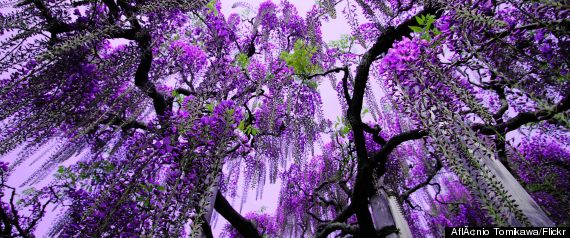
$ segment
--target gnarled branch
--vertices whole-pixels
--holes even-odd
[[[500,133],[506,133],[515,130],[528,123],[538,122],[551,119],[558,113],[562,113],[570,109],[570,91],[560,102],[551,109],[546,109],[529,112],[520,113],[516,116],[502,123],[495,125],[486,125],[478,123],[472,125],[472,129],[482,134],[487,135],[494,135]]]
[[[378,56],[387,52],[397,40],[399,40],[406,36],[410,35],[412,31],[409,27],[416,24],[416,18],[412,17],[395,28],[393,27],[389,28],[379,36],[374,44],[362,57],[360,63],[357,67],[352,100],[349,106],[347,114],[353,130],[354,141],[358,160],[357,173],[352,198],[352,202],[355,204],[358,221],[360,228],[360,235],[364,237],[375,237],[377,236],[368,207],[368,199],[371,194],[373,174],[372,173],[375,167],[379,164],[382,166],[381,170],[385,170],[384,165],[389,153],[400,143],[387,143],[382,150],[375,157],[376,161],[383,160],[383,163],[374,163],[369,160],[362,125],[361,111],[363,106],[363,102],[371,65]],[[419,12],[416,16],[429,14],[433,14],[437,16],[441,14],[437,9],[427,7],[427,8]]]
[[[401,133],[395,136],[388,140],[381,150],[374,155],[374,158],[377,163],[384,163],[387,159],[388,155],[399,145],[407,141],[418,139],[420,139],[428,135],[427,131],[419,129],[415,129],[417,130],[413,130]]]
[[[260,238],[262,237],[258,232],[256,226],[250,221],[239,214],[231,205],[219,190],[216,196],[215,203],[214,207],[218,213],[224,217],[243,237]]]
[[[403,200],[407,200],[411,194],[415,192],[421,188],[426,186],[430,184],[432,179],[434,178],[441,169],[443,165],[441,161],[442,160],[437,159],[436,162],[435,166],[433,170],[428,176],[426,180],[416,185],[405,192],[399,197]]]
[[[355,208],[351,202],[336,218],[335,218],[330,222],[321,226],[318,227],[316,237],[321,238],[325,238],[331,233],[341,228],[337,224],[342,223],[352,216],[355,212]]]

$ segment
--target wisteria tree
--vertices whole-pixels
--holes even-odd
[[[0,73],[0,237],[58,236],[65,237],[214,237],[210,224],[214,211],[228,221],[220,235],[231,237],[442,237],[444,226],[570,226],[570,122],[569,30],[570,4],[564,0],[319,0],[308,13],[298,13],[294,1],[225,4],[216,0],[171,0],[153,1],[131,0],[0,0]],[[282,183],[276,211],[241,214],[231,203],[234,197],[246,198],[249,191],[262,195],[266,181]],[[344,19],[351,29],[341,39],[325,43],[321,26],[336,17]],[[7,182],[15,170],[38,160],[41,165],[23,184],[13,185]],[[335,120],[324,116],[323,106],[339,106],[343,112]],[[322,101],[322,96],[331,85],[339,102]],[[223,15],[222,6],[243,9],[244,14]],[[49,224],[49,234],[37,234],[39,223]]]

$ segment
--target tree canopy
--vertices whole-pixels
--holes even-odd
[[[562,0],[318,0],[308,13],[297,12],[295,0],[265,1],[255,6],[241,1],[231,6],[219,0],[168,0],[154,1],[132,0],[0,0],[0,159],[0,236],[14,237],[187,237],[213,237],[211,222],[214,211],[228,221],[220,235],[224,237],[402,237],[442,237],[444,226],[570,226],[570,99],[569,52],[570,3]],[[267,183],[281,183],[276,210],[243,214],[232,206],[231,199],[240,196],[242,205],[251,189],[261,196]],[[337,17],[351,27],[338,41],[324,41],[322,25]],[[37,161],[42,165],[21,185],[7,183],[17,169]],[[335,119],[324,116],[323,106],[339,106],[343,112]],[[331,87],[339,102],[323,101],[324,86]],[[223,15],[222,7],[243,8],[243,14]],[[37,234],[41,222],[50,225],[48,234]]]

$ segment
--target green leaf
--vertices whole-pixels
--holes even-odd
[[[27,195],[33,194],[36,190],[34,187],[29,187],[31,188],[24,189],[22,192],[22,194]]]
[[[103,168],[106,172],[111,172],[115,170],[115,165],[111,163],[107,163]]]
[[[251,131],[251,135],[256,136],[257,135],[259,131],[254,127],[251,127],[250,125]]]
[[[250,124],[247,124],[246,126],[247,120],[248,119],[245,119],[241,121],[237,128],[245,134],[248,135],[252,135],[254,136],[258,134],[259,130]]]
[[[280,58],[285,61],[288,66],[293,67],[296,74],[307,75],[316,72],[319,68],[318,66],[314,65],[311,61],[312,58],[317,49],[316,47],[307,46],[303,40],[297,40],[294,46],[293,53],[283,52],[280,54]]]
[[[416,26],[409,26],[410,29],[415,32],[420,33],[424,32],[424,29],[420,27]]]
[[[160,191],[164,191],[165,189],[165,187],[163,186],[159,186],[161,185],[157,186],[157,188],[156,189]]]
[[[430,14],[431,15],[427,15],[426,26],[430,26],[431,24],[435,22],[436,19],[435,16]]]
[[[60,174],[62,174],[66,172],[66,170],[64,166],[60,165],[58,168],[57,172]]]
[[[416,16],[415,18],[419,25],[424,25],[425,23],[424,19],[420,17]],[[425,19],[425,16],[421,16],[424,17]]]
[[[205,106],[207,111],[212,112],[214,111],[214,107],[215,107],[213,103],[209,103],[211,104],[206,104],[206,106]]]
[[[318,83],[315,81],[309,81],[308,83],[307,81],[307,86],[313,89],[317,89],[318,87]]]
[[[182,103],[182,102],[184,99],[184,95],[183,95],[179,93],[175,90],[172,91],[172,95],[178,102]]]
[[[340,40],[332,41],[328,44],[333,48],[337,48],[343,52],[345,52],[349,50],[352,42],[356,39],[356,37],[345,34],[342,34]]]
[[[249,57],[246,54],[242,53],[238,53],[240,54],[236,55],[236,64],[243,69],[247,69],[248,65],[249,65],[250,61]]]
[[[217,9],[215,5],[216,5],[217,1],[218,0],[213,0],[209,2],[208,3],[206,6],[209,10],[208,13],[212,13],[213,12],[216,17],[219,14]]]
[[[237,128],[238,130],[243,131],[244,131],[245,123],[245,119],[241,121],[240,122],[240,123]]]
[[[435,28],[434,27],[433,31],[436,36],[442,34],[442,33],[439,29]]]
[[[351,127],[345,126],[341,129],[341,130],[340,132],[343,137],[349,133],[351,129],[349,128]]]

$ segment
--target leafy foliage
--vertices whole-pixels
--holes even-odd
[[[284,60],[287,64],[289,66],[293,68],[295,73],[301,75],[309,75],[314,73],[318,71],[319,67],[312,62],[314,53],[315,54],[318,48],[307,45],[303,40],[299,39],[295,42],[293,51],[292,53],[284,52],[281,53],[280,58]]]
[[[430,41],[432,37],[431,38],[431,34],[437,36],[441,34],[441,30],[440,32],[433,24],[437,18],[433,15],[428,15],[430,14],[426,15],[416,16],[415,18],[419,26],[409,26],[409,28],[413,31],[417,33],[421,33],[421,38]]]

